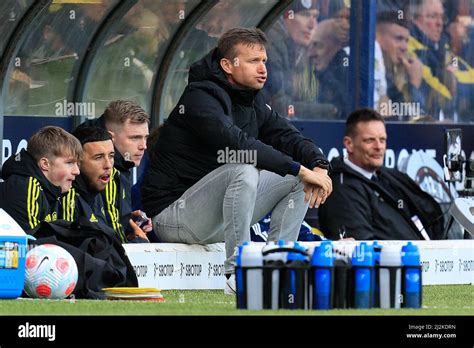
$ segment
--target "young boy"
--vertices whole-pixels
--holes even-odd
[[[66,131],[58,127],[49,126],[41,129],[31,137],[28,143],[27,150],[23,150],[15,156],[11,156],[5,163],[2,169],[2,179],[6,182],[0,183],[0,207],[13,217],[22,228],[29,234],[41,221],[53,221],[58,219],[60,196],[71,188],[72,184],[79,172],[78,162],[82,156],[82,148],[80,142]]]

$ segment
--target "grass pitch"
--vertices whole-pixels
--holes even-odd
[[[337,310],[319,311],[307,310],[249,311],[236,309],[235,297],[227,295],[218,290],[188,290],[162,291],[166,302],[128,301],[86,300],[50,300],[30,299],[0,300],[0,315],[111,315],[229,315],[425,315],[429,316],[436,315],[474,315],[474,287],[470,285],[438,285],[438,286],[423,286],[423,309],[403,309]]]

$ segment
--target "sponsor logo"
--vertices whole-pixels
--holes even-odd
[[[156,264],[155,262],[154,267],[154,278],[159,277],[172,277],[174,273],[174,265],[170,264]]]
[[[451,260],[442,260],[438,261],[438,259],[435,259],[435,273],[438,272],[452,272],[454,267],[454,262]]]
[[[148,266],[146,265],[136,265],[138,266],[133,266],[134,270],[136,274],[137,278],[142,278],[146,277],[146,276],[148,272]]]
[[[208,278],[213,277],[219,277],[224,276],[225,273],[224,264],[217,264],[209,263],[208,261]]]

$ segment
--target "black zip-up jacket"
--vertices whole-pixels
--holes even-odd
[[[103,200],[99,192],[92,192],[89,188],[82,174],[76,177],[73,183],[73,187],[66,193],[63,196],[61,202],[61,219],[68,221],[77,221],[81,216],[91,222],[100,223],[107,225]]]
[[[162,128],[157,142],[153,150],[155,155],[152,159],[142,187],[142,198],[144,209],[148,216],[154,217],[176,200],[189,188],[207,174],[223,164],[217,161],[219,151],[232,150],[254,150],[257,157],[257,168],[271,171],[283,176],[287,174],[297,175],[299,171],[299,162],[311,169],[315,167],[317,159],[326,159],[321,151],[311,140],[306,138],[292,125],[268,106],[258,91],[240,88],[230,84],[219,64],[220,58],[215,48],[202,59],[191,66],[189,76],[189,83],[179,101]]]
[[[358,240],[370,240],[374,239],[387,240],[415,240],[424,239],[411,219],[415,214],[419,218],[431,239],[441,239],[443,232],[443,216],[440,206],[429,194],[425,192],[407,175],[396,170],[383,167],[377,172],[380,182],[375,182],[368,179],[345,164],[340,156],[331,160],[331,177],[333,184],[333,192],[323,205],[318,208],[320,228],[326,237],[332,239],[339,239],[339,234],[345,230],[345,237],[352,237]]]
[[[31,232],[41,221],[52,221],[57,220],[59,213],[60,205],[61,188],[52,184],[44,175],[33,158],[26,150],[23,150],[16,155],[11,156],[4,164],[2,170],[2,178],[4,182],[0,183],[0,208],[4,209],[27,233]]]
[[[123,243],[127,241],[125,235],[131,232],[129,225],[129,220],[132,212],[131,191],[132,184],[131,179],[131,170],[134,166],[134,163],[125,159],[115,147],[114,166],[111,174],[111,178],[104,191],[101,192],[102,199],[105,205],[105,216],[107,220],[107,224],[113,228]],[[88,126],[94,126],[106,129],[104,115],[96,119],[90,120],[83,123]]]

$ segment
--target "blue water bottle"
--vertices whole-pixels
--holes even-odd
[[[374,268],[374,255],[372,246],[370,246],[365,242],[361,242],[354,250],[352,257],[352,266],[354,270],[354,287],[353,308],[371,308],[372,304],[372,294],[373,290],[372,288],[373,282],[372,280]]]
[[[236,304],[238,309],[246,309],[246,297],[244,280],[242,266],[242,248],[250,243],[247,241],[242,245],[238,246],[238,249],[236,257],[236,268],[235,272],[236,278],[236,297],[237,295]]]
[[[379,308],[380,306],[380,294],[379,277],[380,255],[382,248],[381,244],[380,246],[377,241],[372,242],[372,247],[374,251],[374,260],[373,293],[373,300],[372,304],[374,308]]]
[[[420,262],[420,255],[417,246],[408,241],[408,244],[402,247],[402,281],[403,307],[408,308],[421,308],[422,296],[422,272]]]
[[[311,262],[312,272],[313,277],[312,282],[312,291],[313,289],[312,298],[313,298],[312,305],[312,309],[331,309],[332,307],[333,268],[334,264],[332,246],[332,242],[328,240],[324,241],[314,250]]]

